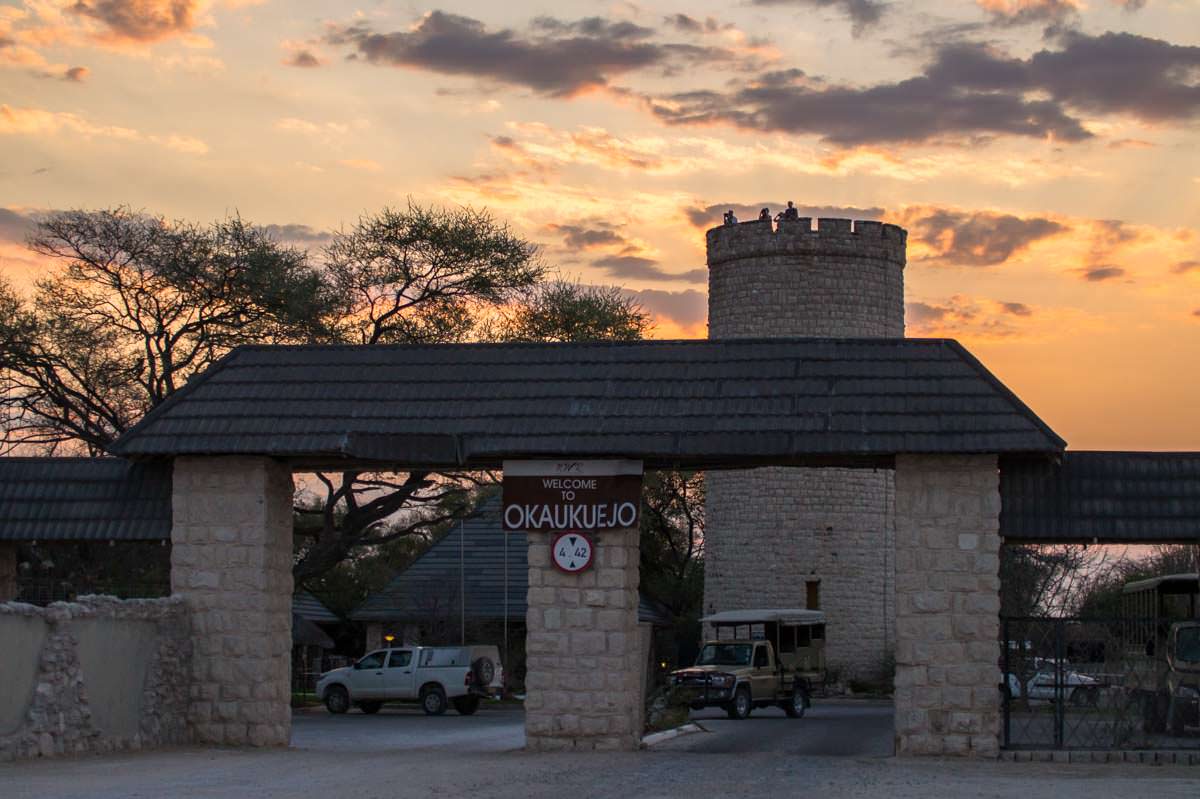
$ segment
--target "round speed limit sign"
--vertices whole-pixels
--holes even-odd
[[[592,564],[594,553],[594,549],[591,539],[579,532],[564,532],[558,534],[554,539],[552,545],[552,559],[556,568],[567,573],[579,573],[589,568]]]

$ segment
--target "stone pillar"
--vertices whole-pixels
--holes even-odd
[[[0,603],[15,600],[17,596],[17,546],[15,542],[0,542]]]
[[[999,476],[996,456],[898,456],[896,460],[896,652],[895,727],[897,755],[967,755],[997,757],[999,749],[1000,696],[999,593]]]
[[[527,748],[533,751],[564,750],[634,750],[640,744],[644,709],[643,684],[645,667],[637,621],[639,570],[639,535],[636,529],[600,532],[592,537],[596,549],[593,567],[581,574],[565,574],[550,565],[550,534],[528,533],[529,584],[527,617],[526,736]]]
[[[187,457],[174,460],[171,591],[185,597],[191,616],[194,644],[188,723],[194,742],[225,745],[286,746],[290,737],[290,692],[292,521],[293,485],[289,468],[264,457]]]

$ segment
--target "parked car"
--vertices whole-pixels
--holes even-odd
[[[385,702],[418,701],[427,715],[441,715],[449,705],[462,715],[471,715],[478,709],[482,697],[500,695],[503,679],[497,646],[435,647],[415,646],[379,649],[366,654],[351,666],[332,670],[320,676],[316,688],[317,695],[331,713],[340,714],[355,706],[368,715],[377,712]]]
[[[1056,700],[1056,684],[1055,669],[1040,669],[1024,685],[1013,672],[1006,675],[1006,685],[1010,698],[1024,698],[1031,702],[1039,701],[1052,702]],[[1071,704],[1079,706],[1093,706],[1097,704],[1102,686],[1098,680],[1085,674],[1066,669],[1063,673],[1063,697]]]

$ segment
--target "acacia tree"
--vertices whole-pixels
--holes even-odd
[[[551,340],[638,336],[649,325],[645,312],[622,295],[569,284],[548,284],[536,248],[483,211],[430,209],[411,204],[364,217],[350,230],[337,233],[314,265],[306,252],[280,245],[262,230],[233,217],[205,228],[125,210],[59,212],[40,220],[29,240],[31,249],[61,266],[39,284],[28,302],[0,284],[0,406],[4,414],[3,447],[98,453],[157,405],[239,343],[335,342],[371,345],[457,341],[518,335],[496,320],[544,318],[536,334]],[[348,472],[317,475],[322,495],[298,503],[295,578],[304,584],[362,548],[430,530],[469,511],[473,490],[489,476],[417,472],[402,474]],[[577,321],[575,311],[584,307],[588,317]]]
[[[702,607],[704,575],[703,564],[705,519],[704,506],[705,493],[703,473],[663,472],[648,472],[644,480],[640,543],[641,590],[667,608],[674,622],[677,655],[687,662],[695,652],[689,651],[700,638],[699,618]]]
[[[323,285],[302,252],[281,246],[263,232],[235,217],[204,227],[118,209],[93,212],[73,211],[54,214],[39,221],[28,241],[30,249],[62,267],[37,282],[31,302],[25,303],[9,288],[4,291],[0,319],[2,380],[0,406],[4,411],[3,448],[8,452],[17,447],[98,453],[154,407],[238,343],[300,341],[320,335],[316,328],[322,318]]]

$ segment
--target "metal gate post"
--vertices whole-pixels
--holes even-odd
[[[1054,626],[1055,688],[1055,748],[1062,749],[1065,745],[1065,710],[1064,706],[1065,694],[1064,685],[1065,677],[1063,665],[1064,651],[1064,626],[1062,618],[1055,620]]]
[[[1010,711],[1012,696],[1010,688],[1009,677],[1011,672],[1010,661],[1010,650],[1011,646],[1010,633],[1010,624],[1008,618],[1002,618],[1002,637],[1003,643],[1002,664],[1002,681],[1001,685],[1003,714],[1003,747],[1007,749],[1010,745]]]

